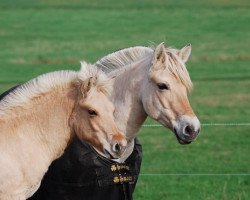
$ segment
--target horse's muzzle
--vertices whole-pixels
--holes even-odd
[[[188,144],[195,140],[197,137],[200,131],[200,123],[197,117],[192,117],[184,115],[185,116],[178,117],[173,127],[175,135],[178,140],[180,144]]]
[[[110,147],[108,151],[108,149],[104,149],[104,152],[106,156],[107,157],[111,159],[115,159],[120,158],[126,149],[127,145],[127,141],[124,139],[120,141],[115,141],[110,144]]]

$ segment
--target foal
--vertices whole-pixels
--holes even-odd
[[[113,83],[112,79],[108,79],[105,74],[93,66],[88,66],[83,62],[80,72],[66,71],[62,71],[45,74],[38,77],[17,88],[14,92],[6,96],[0,103],[0,200],[22,200],[31,196],[38,188],[42,178],[52,161],[61,156],[71,139],[76,136],[94,146],[97,150],[114,158],[118,158],[123,152],[127,143],[123,134],[118,130],[113,118],[114,106],[108,98]]]

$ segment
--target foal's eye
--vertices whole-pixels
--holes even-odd
[[[158,83],[157,86],[160,90],[169,90],[170,88],[168,87],[170,86],[164,83]]]
[[[97,112],[95,110],[89,109],[88,112],[90,116],[97,116]]]

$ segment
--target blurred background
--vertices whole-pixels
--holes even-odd
[[[94,62],[112,52],[126,47],[142,45],[146,46],[164,41],[167,46],[180,48],[189,43],[192,43],[192,56],[187,66],[194,84],[194,89],[190,96],[190,101],[202,124],[202,133],[194,143],[185,146],[179,145],[171,131],[159,126],[153,127],[146,126],[141,129],[139,137],[143,145],[144,155],[141,174],[134,196],[135,200],[183,199],[188,200],[202,199],[209,200],[219,199],[228,200],[235,199],[239,200],[250,199],[250,52],[250,0],[194,0],[190,1],[180,0],[129,0],[125,1],[109,0],[70,0],[0,0],[0,93],[15,85],[27,81],[36,76],[47,72],[64,69],[80,69],[79,60]],[[149,119],[144,125],[157,123]]]

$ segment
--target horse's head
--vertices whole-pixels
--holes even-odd
[[[82,68],[80,73],[86,76],[86,72],[91,76],[83,81],[78,81],[77,87],[78,89],[78,99],[76,103],[72,114],[71,123],[77,136],[82,140],[86,141],[96,148],[99,152],[103,153],[106,157],[113,158],[117,158],[121,156],[125,149],[127,142],[125,138],[124,134],[119,131],[115,123],[113,114],[115,109],[114,106],[108,97],[109,91],[111,88],[112,80],[107,78],[102,72],[97,70],[94,66],[91,66],[92,70],[91,74],[85,69],[82,63]]]
[[[189,58],[191,51],[191,45],[186,46],[180,50],[172,49],[166,49],[163,43],[156,47],[152,60],[152,64],[149,70],[148,79],[143,86],[142,100],[144,108],[149,116],[158,121],[166,127],[170,128],[175,134],[180,144],[187,144],[192,142],[197,136],[200,131],[200,123],[193,111],[189,103],[187,93],[193,86],[186,68],[185,64]]]

